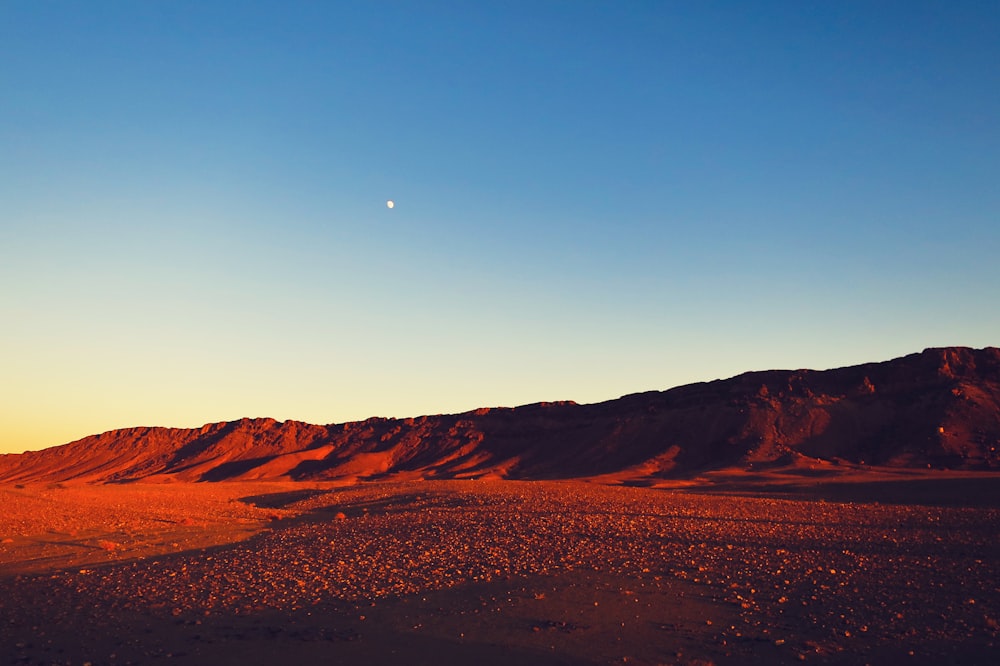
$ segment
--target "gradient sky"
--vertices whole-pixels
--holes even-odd
[[[137,2],[6,0],[0,4],[0,452],[42,448],[115,428],[145,425],[189,427],[247,416],[331,423],[381,416],[411,416],[560,399],[590,402],[768,368],[826,368],[891,358],[937,345],[1000,345],[1000,2],[707,2]]]

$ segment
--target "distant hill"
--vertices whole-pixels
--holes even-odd
[[[393,478],[477,478],[549,479],[614,475],[635,479],[669,478],[736,465],[789,462],[809,458],[884,466],[962,469],[1000,469],[1000,349],[934,348],[893,360],[823,371],[785,370],[751,372],[727,379],[638,394],[596,404],[580,405],[570,402],[541,403],[512,408],[484,408],[461,414],[398,419],[373,418],[359,422],[325,425],[257,418],[211,424],[195,429],[144,427],[115,430],[42,451],[0,456],[0,482],[79,481],[367,480]]]

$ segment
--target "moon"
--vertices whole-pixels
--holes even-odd
[[[391,209],[394,208],[394,201],[390,199],[391,200],[387,200],[386,203],[387,208]]]

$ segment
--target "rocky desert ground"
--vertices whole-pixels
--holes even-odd
[[[1000,637],[1000,479],[991,474],[889,472],[817,481],[803,470],[774,469],[755,474],[740,470],[691,483],[656,488],[576,481],[453,480],[368,483],[345,486],[326,483],[10,484],[0,487],[0,662],[13,664],[526,663],[536,664],[993,663]]]
[[[994,664],[1000,620],[1000,349],[941,348],[884,362],[830,370],[763,371],[588,405],[563,402],[475,410],[467,413],[320,425],[262,418],[207,424],[199,428],[135,427],[106,432],[40,451],[0,457],[0,663],[21,664],[511,664]]]

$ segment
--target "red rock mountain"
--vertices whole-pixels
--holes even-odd
[[[371,418],[366,421],[322,426],[260,418],[211,424],[195,429],[144,427],[111,431],[41,451],[0,456],[0,482],[65,481],[111,482],[133,480],[221,481],[241,479],[345,480],[392,478],[465,478],[488,476],[522,479],[563,478],[614,474],[630,478],[664,478],[741,464],[788,461],[807,457],[875,465],[975,469],[1000,469],[1000,349],[942,348],[887,361],[824,371],[799,370],[751,372],[727,379],[638,394],[596,404],[542,403],[512,408],[485,408],[462,414],[399,419]]]

